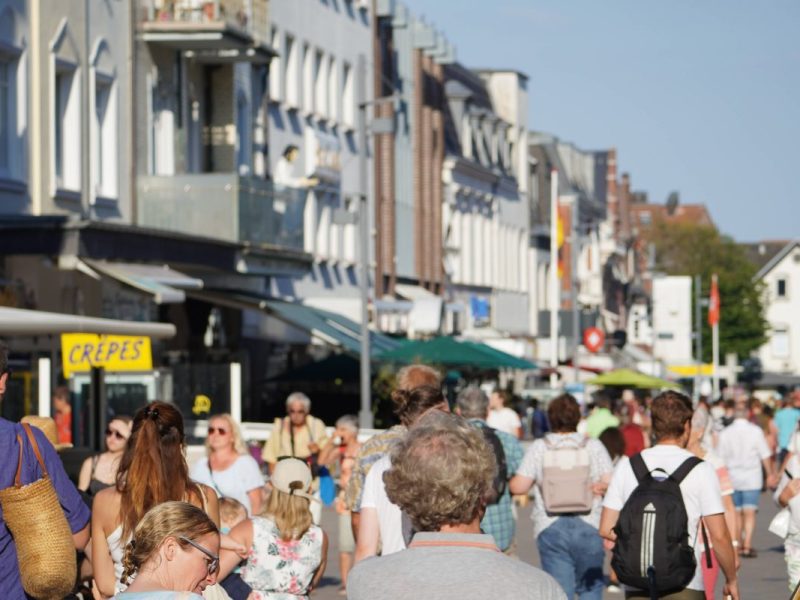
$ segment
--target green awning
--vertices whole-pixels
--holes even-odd
[[[382,361],[409,364],[417,362],[424,362],[443,365],[469,367],[481,369],[498,369],[502,368],[521,369],[531,369],[536,368],[534,364],[480,343],[464,341],[459,341],[449,336],[441,336],[428,340],[422,340],[410,342],[396,349],[380,355],[378,359]]]
[[[619,369],[607,372],[592,379],[587,382],[588,384],[602,386],[614,386],[647,389],[661,389],[666,388],[679,389],[680,385],[670,381],[647,375],[643,373],[628,369]]]

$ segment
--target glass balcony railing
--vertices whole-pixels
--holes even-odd
[[[139,176],[138,181],[138,224],[144,227],[206,237],[230,242],[272,246],[299,251],[304,249],[303,224],[306,190],[280,187],[269,181],[253,177],[243,177],[231,172],[166,176]]]

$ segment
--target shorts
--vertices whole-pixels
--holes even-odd
[[[352,530],[351,519],[351,513],[347,511],[338,515],[338,544],[339,552],[346,553],[351,553],[355,551],[355,542]]]
[[[736,510],[748,509],[757,510],[761,493],[761,490],[757,489],[751,490],[734,490],[733,496],[733,500]]]

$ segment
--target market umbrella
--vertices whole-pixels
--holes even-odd
[[[651,376],[629,369],[616,369],[602,374],[588,381],[587,384],[602,386],[616,386],[647,389],[680,388],[678,384],[667,380]]]
[[[384,353],[378,356],[379,361],[408,364],[418,362],[426,362],[451,366],[459,366],[488,369],[510,368],[521,369],[531,369],[536,368],[534,364],[483,344],[473,342],[459,341],[449,336],[441,336],[428,340],[413,341],[393,350]]]

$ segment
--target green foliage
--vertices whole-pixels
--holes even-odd
[[[757,269],[747,257],[743,249],[727,236],[722,236],[714,227],[683,223],[671,223],[657,222],[654,227],[650,237],[655,246],[657,270],[673,275],[700,275],[702,279],[701,297],[705,299],[710,295],[711,275],[717,273],[721,307],[720,328],[720,357],[728,353],[736,353],[741,361],[766,342],[767,324],[764,317],[763,285],[752,281]],[[707,321],[707,307],[702,309],[703,343],[703,360],[711,362],[711,329]]]

